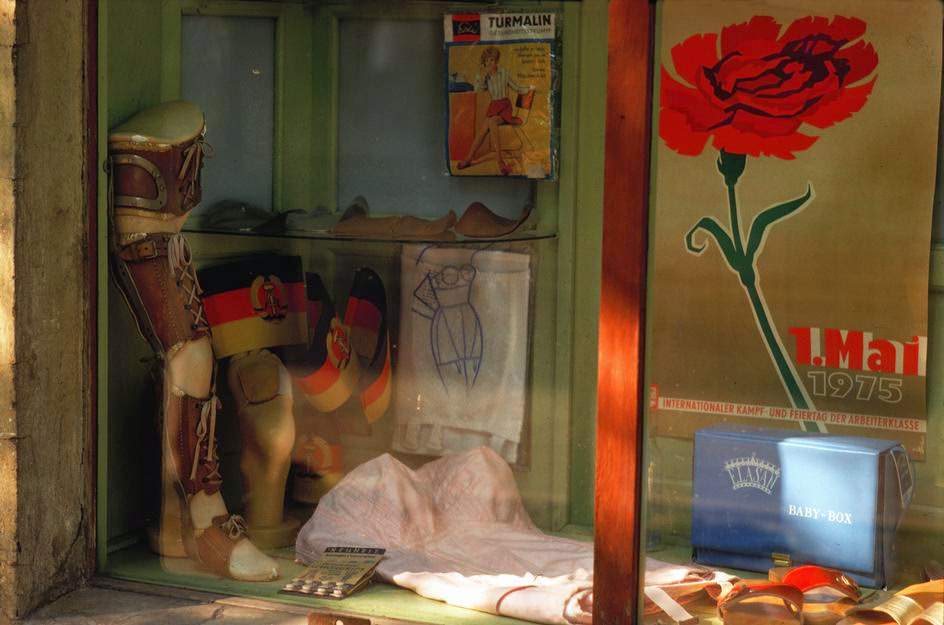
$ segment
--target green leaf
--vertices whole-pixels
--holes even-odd
[[[714,218],[708,217],[702,217],[695,225],[685,236],[686,249],[690,252],[697,255],[701,255],[707,247],[707,242],[697,246],[694,241],[694,236],[699,230],[703,230],[709,235],[714,238],[729,265],[736,270],[739,265],[739,259],[732,240],[729,235],[724,229]]]
[[[774,223],[785,218],[803,208],[813,196],[812,186],[808,185],[807,191],[803,196],[766,209],[756,216],[751,225],[747,245],[746,256],[753,262],[755,253],[759,249],[763,242],[769,227]]]

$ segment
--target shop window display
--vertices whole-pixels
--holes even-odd
[[[434,623],[502,622],[590,623],[594,602],[593,487],[600,220],[607,58],[593,40],[607,31],[606,10],[594,1],[484,5],[417,2],[267,2],[111,0],[104,2],[103,123],[109,273],[104,398],[99,567],[111,577],[294,603],[324,611]],[[656,3],[651,167],[645,433],[640,553],[628,546],[619,559],[639,558],[639,623],[940,623],[942,606],[941,430],[936,418],[936,296],[927,291],[937,140],[941,66],[941,6],[930,0],[909,0],[907,15],[878,2],[799,6],[678,0]]]
[[[99,566],[109,576],[423,622],[475,622],[506,618],[555,623],[588,620],[592,604],[592,488],[571,495],[572,474],[592,472],[592,411],[572,414],[576,400],[571,387],[574,259],[576,202],[600,202],[577,188],[575,147],[567,164],[558,154],[560,129],[603,122],[578,117],[574,104],[580,87],[604,93],[605,65],[564,89],[563,39],[575,38],[583,10],[577,3],[453,11],[434,3],[192,2],[107,2],[107,198],[112,286],[108,311],[107,412],[101,420],[110,441],[105,468],[108,501]],[[348,585],[309,567],[334,558],[373,559],[373,584],[352,576]],[[134,56],[139,36],[154,38],[154,50]],[[452,152],[473,152],[460,174]],[[468,37],[479,26],[488,38],[480,45]],[[453,45],[462,52],[454,64],[443,61]],[[599,145],[590,145],[587,162],[600,161]],[[162,25],[157,37],[145,27],[149,17]],[[504,93],[514,83],[525,100]],[[592,358],[593,342],[576,348]]]

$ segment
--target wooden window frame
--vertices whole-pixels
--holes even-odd
[[[639,612],[642,473],[643,412],[645,397],[643,359],[644,352],[648,223],[649,162],[650,157],[654,4],[649,0],[612,0],[609,7],[608,75],[600,320],[598,351],[598,399],[595,490],[594,596],[593,617],[595,625],[621,625],[635,622]]]

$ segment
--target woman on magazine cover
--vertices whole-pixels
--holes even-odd
[[[522,119],[514,115],[514,107],[508,95],[509,90],[522,94],[528,93],[532,88],[521,86],[514,82],[507,68],[499,68],[500,50],[493,46],[489,46],[482,52],[481,63],[483,73],[476,77],[475,86],[478,91],[489,91],[491,101],[486,112],[486,123],[481,126],[465,159],[456,164],[458,169],[465,169],[471,165],[473,157],[487,136],[490,141],[490,147],[495,153],[497,162],[502,175],[508,175],[512,169],[502,158],[498,127],[505,124],[516,126],[522,124]]]

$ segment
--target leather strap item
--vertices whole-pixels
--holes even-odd
[[[742,582],[735,585],[731,592],[720,600],[718,606],[718,612],[723,621],[727,622],[728,615],[740,604],[748,600],[760,598],[774,598],[782,600],[784,605],[796,618],[799,623],[803,622],[802,613],[804,601],[802,591],[791,585],[780,583],[762,583],[749,585]]]
[[[936,602],[922,613],[911,625],[944,625],[944,602]]]
[[[223,577],[231,577],[229,565],[232,552],[238,542],[246,537],[246,530],[245,521],[237,515],[219,516],[214,518],[211,526],[202,531],[195,539],[198,560],[211,571]]]
[[[879,604],[871,606],[864,606],[856,608],[850,611],[846,616],[858,616],[879,615],[883,617],[890,617],[893,621],[899,625],[910,625],[923,612],[923,607],[918,603],[909,597],[904,595],[895,595]]]
[[[806,565],[791,569],[782,576],[781,583],[794,586],[804,593],[815,589],[830,588],[840,593],[847,598],[857,601],[860,597],[860,591],[857,583],[839,570],[825,568],[813,565]]]
[[[157,212],[180,216],[189,212],[201,199],[201,170],[203,161],[212,151],[201,134],[188,142],[172,146],[165,150],[155,151],[133,144],[110,144],[110,165],[113,205],[120,214],[153,215]]]
[[[158,233],[150,235],[116,249],[115,272],[121,290],[133,312],[140,331],[161,357],[183,342],[200,338],[210,333],[201,297],[202,289],[197,278],[187,242],[181,234]]]
[[[161,257],[166,257],[168,253],[168,240],[175,235],[169,234],[150,234],[145,238],[121,247],[118,252],[119,257],[126,262],[140,262]]]
[[[899,625],[944,625],[944,580],[939,579],[910,586],[887,600],[855,608],[847,614],[852,617],[878,617],[884,621],[890,618],[895,623]]]
[[[679,625],[694,625],[698,622],[698,618],[691,615],[683,606],[678,599],[671,596],[662,588],[657,586],[648,586],[644,588],[644,595],[660,610]],[[657,611],[647,611],[647,613],[657,613]]]
[[[216,414],[219,401],[215,396],[202,400],[186,396],[182,396],[169,406],[169,411],[176,411],[177,415],[171,414],[165,415],[165,419],[177,419],[171,428],[174,434],[174,447],[175,463],[179,480],[188,496],[201,491],[211,495],[219,491],[222,479],[219,470],[219,462],[216,450]]]

